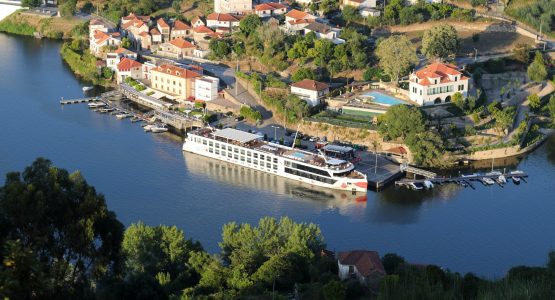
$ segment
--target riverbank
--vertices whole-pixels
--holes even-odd
[[[85,20],[73,17],[74,18],[67,18],[43,16],[34,14],[26,14],[24,9],[19,9],[3,19],[0,23],[0,32],[28,36],[32,36],[36,32],[40,33],[43,37],[54,39],[68,39],[72,37],[72,31],[76,26],[84,24]]]
[[[97,58],[91,54],[87,49],[73,49],[73,42],[64,42],[60,49],[60,54],[63,60],[70,68],[74,73],[82,79],[95,85],[106,87],[114,86],[113,80],[109,79],[103,78],[102,69],[97,66]]]

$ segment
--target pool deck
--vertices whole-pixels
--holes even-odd
[[[378,154],[377,167],[376,166],[376,158],[374,154],[370,152],[360,152],[361,162],[356,163],[357,170],[363,173],[367,176],[368,184],[369,189],[377,191],[389,184],[394,182],[397,179],[403,176],[403,174],[400,169],[399,165],[387,159],[382,155]]]

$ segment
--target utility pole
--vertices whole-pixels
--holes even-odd
[[[475,52],[475,60],[474,60],[476,63],[477,59],[477,52],[478,52],[477,48],[474,48]]]

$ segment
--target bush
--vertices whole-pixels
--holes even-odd
[[[262,116],[260,112],[248,106],[242,106],[240,110],[240,115],[247,119],[251,121],[255,121],[262,120]]]

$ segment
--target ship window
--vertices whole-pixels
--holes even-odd
[[[291,166],[291,162],[290,161],[286,161],[284,162],[285,166],[291,167],[289,166]]]
[[[252,152],[251,151],[247,151],[247,156],[250,157],[252,156]]]
[[[219,143],[215,143],[215,146],[218,150],[220,148],[220,144]]]
[[[274,170],[278,170],[276,169],[278,168],[276,164],[274,164],[273,167]]]
[[[239,149],[238,148],[234,148],[234,153],[238,153],[239,151]]]
[[[262,160],[260,160],[260,166],[264,167],[262,166],[264,166],[264,161]]]
[[[258,158],[258,153],[253,153],[253,157],[256,158]]]
[[[241,149],[240,153],[241,155],[245,155],[245,150],[243,149]]]
[[[228,151],[232,151],[232,147],[230,146],[228,146]]]
[[[264,160],[264,156],[262,153],[260,156],[261,161],[262,160]]]
[[[267,156],[266,160],[269,162],[271,162],[271,160],[272,160],[270,156]]]
[[[269,163],[267,163],[266,166],[267,168],[271,168],[271,164]]]
[[[245,157],[243,156],[241,156],[240,159],[243,163],[245,161]]]
[[[226,152],[222,150],[221,152],[222,156],[226,156]]]
[[[202,145],[207,145],[207,141],[205,140],[204,139],[202,143],[204,144]]]
[[[251,163],[251,158],[247,157],[247,163],[251,164],[249,163]]]
[[[210,140],[208,144],[210,144],[208,145],[212,147],[213,146],[213,142],[211,141]]]
[[[277,158],[273,158],[273,163],[277,163],[278,161],[278,159]]]
[[[230,152],[228,152],[227,156],[230,158],[232,158],[232,153]]]
[[[219,155],[220,153],[220,151],[216,149],[215,152],[215,154]]]
[[[238,155],[236,153],[234,156],[235,161],[236,160],[238,159]]]
[[[254,159],[253,162],[253,164],[257,165],[258,164],[258,160],[256,159]]]
[[[209,152],[212,153],[213,153],[213,148],[209,148]]]

